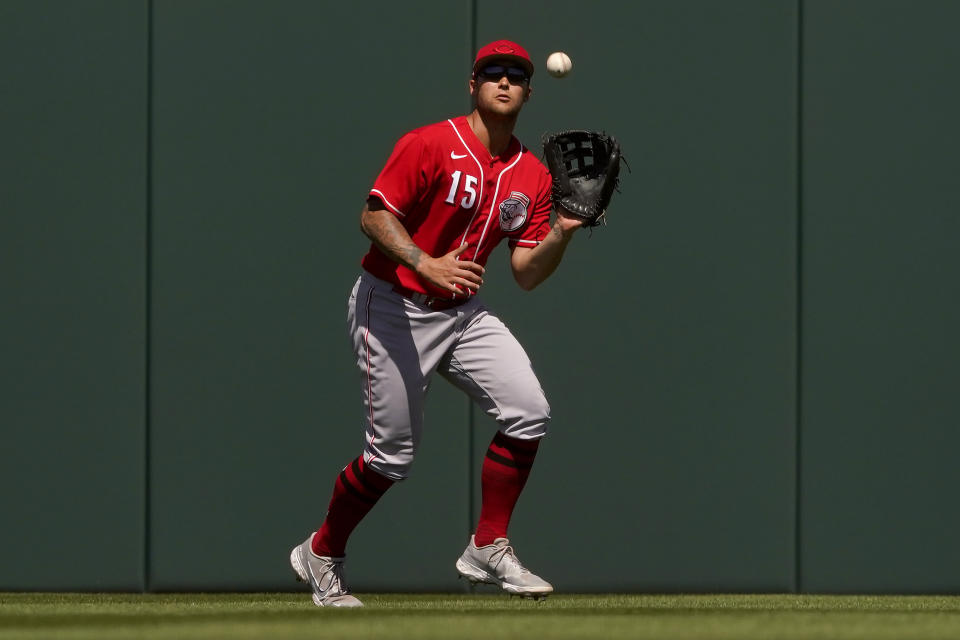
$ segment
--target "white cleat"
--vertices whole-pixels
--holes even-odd
[[[500,586],[510,594],[537,599],[544,598],[553,591],[552,585],[523,567],[506,538],[497,538],[493,544],[478,548],[473,535],[470,542],[456,564],[459,574],[473,583],[481,582]]]
[[[314,533],[302,543],[293,548],[290,555],[290,563],[299,581],[309,584],[312,591],[312,599],[316,606],[341,607],[363,607],[362,602],[351,594],[345,584],[344,571],[344,558],[338,558],[318,556],[312,551],[311,545]]]

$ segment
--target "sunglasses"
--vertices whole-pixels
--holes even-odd
[[[507,66],[500,64],[493,65],[488,65],[479,69],[477,73],[479,77],[489,81],[498,81],[504,76],[506,76],[510,84],[523,84],[529,81],[529,76],[524,68]]]

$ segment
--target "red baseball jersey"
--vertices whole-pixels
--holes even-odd
[[[414,130],[400,139],[370,192],[398,217],[416,245],[433,257],[439,257],[466,243],[470,246],[460,257],[484,265],[492,251],[506,237],[511,246],[535,247],[549,233],[551,176],[543,163],[513,136],[505,154],[493,158],[473,132],[465,115]],[[419,292],[448,297],[450,293],[428,285],[411,270],[394,262],[372,244],[362,263],[363,268],[379,278]]]

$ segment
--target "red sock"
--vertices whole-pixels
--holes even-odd
[[[539,440],[522,440],[508,437],[499,432],[494,437],[483,461],[481,477],[482,491],[482,501],[481,512],[475,536],[475,543],[478,547],[492,544],[496,538],[507,538],[507,530],[513,510],[529,475],[539,444]]]
[[[343,557],[349,536],[357,525],[394,482],[365,465],[362,455],[343,469],[337,478],[325,520],[312,541],[312,550],[319,556]]]

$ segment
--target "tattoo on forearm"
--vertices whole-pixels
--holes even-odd
[[[413,243],[406,231],[399,222],[391,217],[375,217],[367,226],[368,235],[385,254],[392,259],[411,268],[415,268],[423,252],[417,245]]]
[[[412,268],[416,267],[422,254],[422,250],[411,242],[402,255],[405,259],[405,264]]]

